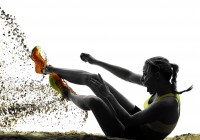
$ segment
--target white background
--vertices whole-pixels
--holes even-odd
[[[42,49],[46,52],[49,61],[52,65],[65,68],[80,69],[88,71],[92,73],[101,73],[102,77],[111,84],[133,102],[142,109],[144,100],[149,97],[145,88],[123,81],[101,68],[91,65],[80,60],[80,56],[81,52],[89,53],[97,59],[126,68],[134,72],[142,74],[142,69],[145,59],[159,55],[168,58],[172,63],[176,63],[180,66],[180,70],[178,74],[178,90],[183,90],[194,84],[194,89],[190,92],[181,95],[181,116],[176,128],[170,136],[185,133],[200,133],[200,116],[199,109],[200,105],[199,67],[200,54],[198,50],[200,46],[200,2],[197,0],[144,0],[137,1],[127,0],[103,0],[99,1],[95,0],[13,0],[1,0],[0,5],[6,12],[16,17],[17,22],[20,26],[22,31],[25,32],[28,46],[31,50],[35,45],[40,45]],[[102,133],[102,132],[92,114],[89,114],[89,118],[86,125],[82,129],[87,132]],[[87,87],[75,85],[70,83],[70,84],[78,94],[90,95],[93,94]]]

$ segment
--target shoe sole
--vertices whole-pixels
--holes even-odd
[[[61,90],[57,87],[56,82],[56,81],[52,75],[50,73],[49,78],[49,80],[50,86],[60,93],[61,94],[62,94]]]

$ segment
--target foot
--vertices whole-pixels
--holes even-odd
[[[52,72],[49,76],[49,82],[52,88],[53,88],[57,91],[63,96],[61,97],[67,98],[69,100],[68,96],[69,92],[76,94],[72,89],[72,88],[67,85],[67,83],[62,80],[58,75],[59,74],[53,73]]]
[[[35,64],[35,69],[36,73],[41,74],[43,74],[43,70],[44,68],[47,64],[46,60],[41,56],[40,50],[39,46],[37,46],[33,48],[31,55],[31,57]]]

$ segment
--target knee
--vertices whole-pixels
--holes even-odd
[[[91,107],[95,105],[96,106],[97,106],[102,103],[102,101],[99,97],[91,95],[87,97],[88,99],[87,103],[88,101],[88,106]]]

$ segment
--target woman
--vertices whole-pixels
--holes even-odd
[[[86,62],[103,67],[104,68],[120,78],[127,81],[146,87],[151,96],[145,103],[143,111],[129,101],[113,87],[102,79],[100,75],[92,74],[88,72],[79,70],[62,69],[53,67],[46,64],[40,53],[39,48],[35,47],[32,52],[31,56],[36,66],[36,72],[40,74],[50,74],[50,85],[64,96],[67,99],[71,101],[83,110],[91,110],[93,113],[103,131],[108,136],[135,139],[150,139],[159,140],[163,139],[171,133],[175,127],[178,121],[180,113],[180,101],[179,94],[190,90],[193,88],[191,87],[184,91],[180,92],[176,91],[176,79],[178,70],[178,66],[176,64],[172,64],[166,59],[162,57],[154,57],[147,60],[146,61],[143,68],[143,75],[136,74],[123,68],[100,61],[92,57],[91,55],[83,53],[81,55],[81,59]],[[95,96],[76,95],[73,91],[62,79],[64,79],[75,84],[86,85],[94,92]]]

